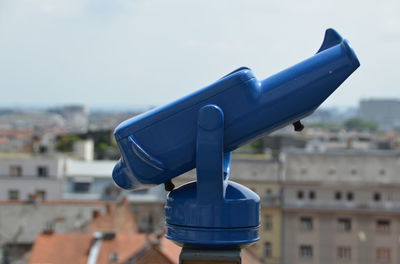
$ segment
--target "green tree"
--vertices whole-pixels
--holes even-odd
[[[344,127],[348,130],[360,130],[377,131],[378,129],[378,124],[374,122],[370,121],[367,121],[360,118],[350,118],[344,122]]]
[[[63,135],[58,137],[55,143],[55,147],[57,151],[64,152],[72,152],[73,148],[73,143],[81,139],[76,135]]]

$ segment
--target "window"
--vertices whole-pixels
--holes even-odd
[[[89,192],[90,187],[90,183],[84,182],[75,182],[73,188],[73,190],[74,192],[83,193]]]
[[[329,175],[334,175],[336,172],[336,170],[334,169],[329,169],[328,172]]]
[[[270,215],[265,215],[265,216],[264,220],[265,218],[264,226],[265,230],[272,230],[272,216]]]
[[[347,200],[349,201],[353,201],[354,199],[354,194],[352,192],[348,192],[347,195]]]
[[[386,173],[387,172],[383,169],[382,168],[379,172],[380,175],[385,175]]]
[[[377,192],[375,194],[374,192],[373,199],[373,200],[377,202],[380,201],[381,201],[381,194]]]
[[[40,166],[38,167],[37,168],[37,176],[40,177],[48,177],[48,168],[44,166]]]
[[[313,256],[313,249],[311,245],[300,245],[299,250],[299,257],[304,258],[312,258]]]
[[[331,142],[335,142],[339,141],[339,138],[337,137],[330,137],[328,140]]]
[[[10,166],[10,176],[17,177],[21,177],[22,175],[22,167],[20,166],[15,165],[17,166]]]
[[[316,196],[314,191],[310,191],[309,194],[309,199],[314,200]]]
[[[335,193],[335,199],[337,200],[341,200],[342,198],[342,193],[338,191]]]
[[[301,217],[300,220],[300,229],[303,231],[312,231],[313,229],[313,219],[310,217]]]
[[[264,256],[267,258],[271,258],[272,256],[272,244],[270,242],[266,242],[265,244],[264,242]]]
[[[378,219],[376,222],[376,231],[381,232],[389,232],[390,230],[390,220],[384,219]]]
[[[377,248],[376,251],[376,260],[381,261],[390,261],[391,257],[391,252],[390,248]]]
[[[351,230],[351,219],[347,218],[339,218],[338,221],[338,230],[344,232],[350,232]]]
[[[37,198],[41,199],[42,200],[46,200],[46,191],[44,190],[37,190],[36,193]]]
[[[304,194],[303,191],[298,191],[297,194],[297,198],[301,200],[302,199],[304,198]]]
[[[15,189],[12,189],[8,191],[8,199],[11,200],[19,200],[19,191]]]
[[[337,250],[337,258],[340,260],[351,260],[351,248],[349,247],[338,247]]]
[[[355,169],[353,169],[350,171],[352,175],[356,175],[357,174],[357,170]]]
[[[300,172],[301,175],[303,175],[307,174],[308,170],[306,168],[302,168]]]

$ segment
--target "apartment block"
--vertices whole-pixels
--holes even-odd
[[[36,156],[17,154],[1,154],[0,159],[0,200],[22,200],[26,201],[34,199],[47,200],[59,200],[62,198],[63,188],[63,181],[64,159],[56,157]]]
[[[400,126],[400,118],[398,113],[400,112],[400,100],[396,99],[365,99],[360,101],[359,108],[359,113],[360,117],[366,120],[374,121],[379,125],[381,129],[385,130],[398,129]]]
[[[282,184],[283,194],[283,204],[282,208],[283,220],[283,263],[358,263],[362,264],[375,263],[400,263],[400,250],[400,178],[396,175],[400,167],[400,153],[392,152],[352,152],[312,153],[295,151],[297,152],[286,153],[284,180]]]

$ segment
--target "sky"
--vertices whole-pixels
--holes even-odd
[[[400,0],[364,0],[360,1],[338,0],[332,1],[310,0],[189,0],[0,0],[0,106],[39,106],[63,104],[83,104],[93,107],[120,107],[162,105],[210,84],[224,75],[241,66],[249,66],[259,79],[263,79],[313,55],[322,43],[325,29],[332,27],[350,41],[362,65],[322,106],[329,107],[356,106],[360,99],[377,97],[382,98],[400,98],[399,84],[400,38]]]

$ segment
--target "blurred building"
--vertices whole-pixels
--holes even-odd
[[[29,129],[24,129],[0,128],[0,152],[27,152],[31,151],[31,149],[30,144],[33,137],[33,131]]]
[[[0,200],[19,200],[23,201],[40,200],[61,200],[63,193],[63,185],[64,181],[63,177],[65,164],[63,159],[55,156],[51,157],[45,156],[35,156],[20,154],[0,154]]]
[[[115,127],[125,120],[126,120],[135,116],[141,113],[143,111],[117,111],[119,112],[113,111],[91,111],[89,117],[89,124],[90,130],[94,131],[101,130],[114,130]]]
[[[398,173],[400,166],[400,152],[382,151],[371,151],[367,152],[347,151],[319,153],[298,151],[286,153],[282,183],[283,195],[283,203],[282,207],[283,217],[283,263],[399,263],[400,259],[399,249],[400,227],[400,180]]]
[[[52,229],[45,229],[36,239],[31,253],[29,259],[29,264],[50,263],[59,264],[64,263],[111,264],[109,263],[122,264],[178,264],[181,248],[172,242],[164,238],[161,232],[148,235],[138,232],[138,227],[132,214],[127,199],[120,200],[122,201],[107,204],[105,213],[98,211],[94,211],[93,218],[80,228],[74,232],[60,233],[56,232]],[[257,264],[259,263],[248,250],[243,250],[242,255],[242,264]]]
[[[60,233],[74,232],[85,226],[93,217],[94,212],[103,213],[107,213],[106,202],[92,201],[76,201],[72,202],[64,201],[43,201],[37,200],[35,201],[0,201],[0,257],[1,263],[26,263],[26,258],[25,254],[31,249],[37,235],[43,231],[51,229],[55,232]]]
[[[94,157],[94,141],[91,139],[82,139],[84,140],[80,140],[73,143],[73,153],[72,155],[75,159],[87,161],[93,161]]]
[[[398,255],[400,232],[400,179],[397,172],[400,168],[400,152],[380,149],[391,149],[391,140],[383,135],[363,132],[336,132],[309,130],[299,138],[293,139],[290,133],[273,135],[263,140],[262,148],[270,148],[257,155],[234,155],[230,178],[248,187],[260,195],[261,201],[261,212],[260,241],[249,248],[246,252],[264,263],[398,263],[400,259]],[[73,152],[68,156],[35,153],[31,155],[11,154],[0,154],[0,212],[0,239],[7,256],[15,256],[28,250],[33,240],[32,236],[39,234],[44,227],[52,226],[54,236],[42,236],[43,243],[59,243],[62,234],[83,226],[100,212],[95,212],[99,206],[101,215],[111,209],[99,204],[99,200],[116,202],[125,196],[134,219],[137,232],[150,234],[164,229],[164,206],[166,193],[161,186],[145,190],[133,191],[123,191],[116,187],[111,176],[116,160],[93,160],[93,141],[83,140],[76,143]],[[80,238],[90,245],[96,242],[114,247],[121,236],[116,234],[113,241],[104,240],[104,232],[95,236],[93,231]],[[195,171],[191,171],[174,179],[174,183],[178,186],[195,178]],[[157,245],[156,250],[162,250],[163,240],[156,239]],[[134,261],[139,256],[129,250],[130,260]],[[81,211],[84,217],[80,216],[80,203],[90,209]],[[143,248],[152,248],[154,244],[145,242]],[[31,241],[24,239],[29,231]],[[119,257],[126,253],[117,252]],[[108,256],[114,252],[105,251]],[[300,146],[304,149],[292,149]]]
[[[158,230],[163,230],[165,225],[164,212],[164,208],[166,196],[166,191],[164,190],[164,186],[160,185],[155,187],[148,189],[133,191],[126,196],[131,206],[132,212],[137,222],[139,232],[150,233],[155,232]]]
[[[385,130],[400,129],[400,99],[366,99],[360,101],[359,110],[359,116],[363,119],[375,122],[379,125],[380,129]]]
[[[375,133],[363,131],[347,131],[343,130],[335,132],[318,129],[307,129],[307,135],[305,147],[306,149],[311,151],[322,152],[332,150],[361,150],[365,151],[370,150],[388,150],[396,148],[396,143],[393,139],[389,137],[384,133]]]
[[[173,264],[172,260],[155,248],[149,238],[144,234],[138,233],[136,222],[132,214],[127,199],[114,203],[107,203],[105,213],[95,210],[92,219],[86,223],[74,232],[61,233],[57,233],[51,228],[47,228],[36,238],[29,261],[30,264],[41,263],[96,263],[100,264],[115,263],[160,263]]]
[[[132,211],[137,221],[139,231],[144,232],[152,232],[164,226],[163,208],[165,201],[166,193],[161,185],[150,189],[135,191],[124,191],[116,186],[111,176],[116,161],[106,160],[97,160],[85,159],[87,151],[76,153],[78,160],[71,157],[52,155],[0,154],[0,201],[18,201],[30,203],[41,201],[54,201],[65,200],[81,202],[82,201],[114,201],[126,196],[132,206]],[[91,147],[89,153],[94,151]]]
[[[238,158],[233,160],[230,179],[243,184],[259,194],[261,201],[261,216],[260,241],[249,248],[263,263],[399,263],[398,253],[400,232],[400,179],[397,172],[400,168],[400,152],[371,150],[365,151],[348,150],[319,152],[302,150],[284,150],[279,159],[251,158],[246,159]],[[194,170],[172,181],[178,186],[194,178]]]
[[[88,109],[86,106],[80,105],[67,105],[69,106],[57,107],[49,110],[48,112],[58,114],[64,118],[66,126],[66,132],[70,133],[74,133],[85,132],[88,130],[89,122],[89,114]]]
[[[116,161],[97,160],[93,161],[76,160],[68,159],[66,162],[65,179],[63,199],[70,200],[116,200],[122,197],[126,197],[132,206],[132,211],[138,224],[138,230],[141,232],[152,232],[163,226],[164,217],[163,210],[166,194],[162,186],[158,186],[149,189],[134,191],[123,191],[116,186],[111,176]]]
[[[72,200],[115,200],[119,198],[121,190],[116,187],[111,177],[112,171],[116,161],[90,161],[66,159],[65,180],[63,199]]]
[[[19,130],[24,129],[35,130],[39,130],[43,131],[48,130],[59,131],[63,130],[66,124],[66,120],[59,114],[54,112],[53,113],[49,113],[45,111],[36,110],[28,109],[18,111],[17,110],[12,112],[0,115],[0,129],[12,129]]]

